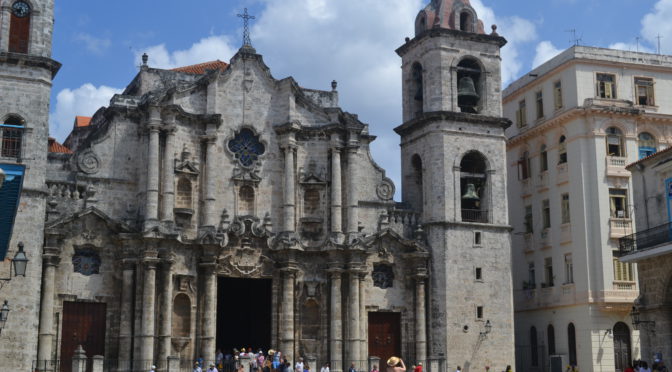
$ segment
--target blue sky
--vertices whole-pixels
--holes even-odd
[[[391,129],[401,123],[400,60],[394,52],[412,32],[415,15],[430,0],[119,0],[112,2],[84,0],[56,0],[55,29],[53,44],[53,57],[64,65],[54,81],[50,123],[51,135],[62,141],[71,129],[75,115],[91,115],[131,81],[137,72],[140,54],[148,52],[150,66],[167,68],[219,59],[227,62],[241,44],[242,22],[236,15],[246,7],[258,18],[252,22],[252,42],[277,79],[292,76],[305,88],[330,89],[330,81],[338,80],[342,109],[358,114],[378,139],[372,146],[373,155],[399,187],[399,139]],[[496,22],[500,34],[510,41],[502,51],[504,86],[572,44],[570,29],[576,29],[582,45],[634,49],[639,36],[640,50],[656,51],[657,34],[664,36],[661,40],[662,53],[672,54],[672,0],[470,0],[488,29]]]

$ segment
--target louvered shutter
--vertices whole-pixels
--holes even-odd
[[[22,186],[24,168],[20,166],[6,165],[0,165],[8,176],[0,189],[0,260],[4,260],[6,256],[13,228],[15,218],[18,207]]]

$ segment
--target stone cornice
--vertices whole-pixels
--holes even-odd
[[[62,65],[58,62],[50,58],[26,54],[6,52],[0,52],[0,63],[13,64],[18,66],[21,65],[31,67],[36,67],[45,69],[51,72],[52,80],[56,75]]]
[[[501,36],[495,35],[480,34],[442,28],[432,28],[423,32],[407,42],[395,51],[398,55],[402,57],[413,47],[426,39],[435,37],[448,36],[453,38],[476,42],[491,44],[498,46],[500,48],[507,44],[507,40]]]
[[[406,122],[394,129],[395,132],[400,135],[406,135],[413,131],[417,130],[437,121],[449,121],[466,123],[479,124],[494,126],[498,126],[504,129],[508,128],[512,123],[509,119],[475,114],[447,111],[437,111],[433,112],[427,112],[416,118]]]

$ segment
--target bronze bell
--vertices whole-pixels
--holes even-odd
[[[463,199],[480,200],[480,198],[477,193],[476,190],[475,186],[473,183],[469,183],[468,185],[467,183],[467,189],[462,198]]]
[[[462,111],[472,112],[474,107],[476,107],[480,97],[476,90],[474,80],[470,77],[466,76],[459,79],[458,86],[458,105],[464,110]]]

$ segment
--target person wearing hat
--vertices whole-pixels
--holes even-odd
[[[417,367],[416,365],[413,369],[414,372],[421,372],[423,371],[423,367],[422,362],[418,362]]]
[[[210,363],[209,365],[209,369],[208,367],[207,372],[218,372],[218,369],[216,368],[214,363]]]
[[[156,366],[154,365],[152,365],[149,371],[149,372],[156,371]]]
[[[194,365],[193,372],[202,372],[202,368],[200,366],[199,362],[197,361],[193,363],[195,364]]]
[[[402,359],[398,357],[394,356],[391,356],[387,361],[387,372],[404,372],[406,371],[406,367]]]

